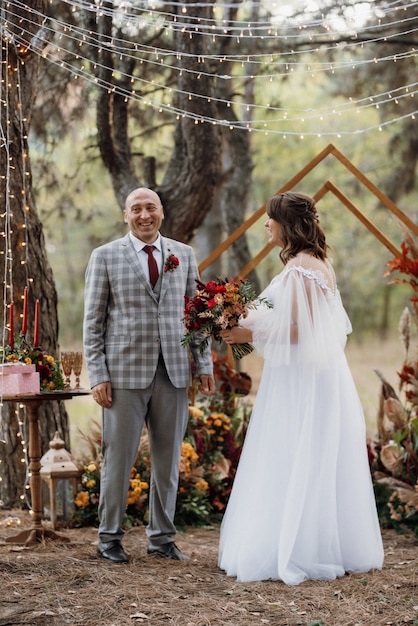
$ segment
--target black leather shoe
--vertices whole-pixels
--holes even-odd
[[[97,552],[100,557],[107,560],[111,561],[115,563],[127,563],[129,559],[123,548],[119,540],[114,540],[107,542],[99,542],[97,548]]]
[[[155,554],[174,560],[179,560],[183,561],[191,559],[190,557],[180,551],[174,542],[169,542],[161,545],[157,545],[149,544],[147,552],[149,554]]]

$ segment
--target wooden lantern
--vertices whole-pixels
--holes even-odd
[[[77,487],[81,471],[75,463],[71,455],[65,448],[65,443],[60,437],[57,431],[49,445],[50,447],[47,453],[40,459],[41,467],[40,471],[41,479],[48,485],[49,491],[51,518],[52,527],[56,530],[57,524],[57,492],[60,481],[68,481],[72,488],[73,498],[77,491]]]

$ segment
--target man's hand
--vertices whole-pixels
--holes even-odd
[[[111,382],[104,382],[100,383],[92,388],[93,399],[101,406],[105,408],[110,408],[112,403],[112,397]]]
[[[209,375],[202,374],[201,376],[200,374],[200,383],[198,386],[199,391],[203,394],[206,395],[211,395],[214,393],[215,389],[215,384],[213,376]]]

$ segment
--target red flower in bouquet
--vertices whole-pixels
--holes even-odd
[[[247,317],[249,309],[257,307],[257,296],[248,280],[228,281],[219,278],[206,283],[196,280],[198,289],[193,297],[185,296],[184,320],[186,328],[186,333],[182,341],[182,345],[189,345],[198,332],[205,336],[199,347],[202,352],[207,347],[210,336],[221,342],[220,331],[237,326],[241,317]],[[234,358],[239,359],[254,350],[250,343],[231,344]]]

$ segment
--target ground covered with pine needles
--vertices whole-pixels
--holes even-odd
[[[226,575],[217,568],[219,528],[191,528],[179,533],[176,540],[180,548],[191,556],[190,562],[177,562],[146,554],[147,543],[144,528],[136,528],[126,533],[123,545],[132,559],[128,565],[114,565],[96,557],[97,530],[93,528],[62,529],[57,532],[69,538],[69,542],[47,541],[30,548],[4,541],[30,526],[29,513],[21,511],[0,511],[0,626],[18,625],[45,626],[121,626],[139,624],[169,626],[247,626],[266,624],[273,626],[418,626],[418,541],[414,535],[384,531],[385,561],[383,570],[356,575],[348,575],[331,582],[309,581],[295,587],[288,587],[280,582],[240,583]]]

